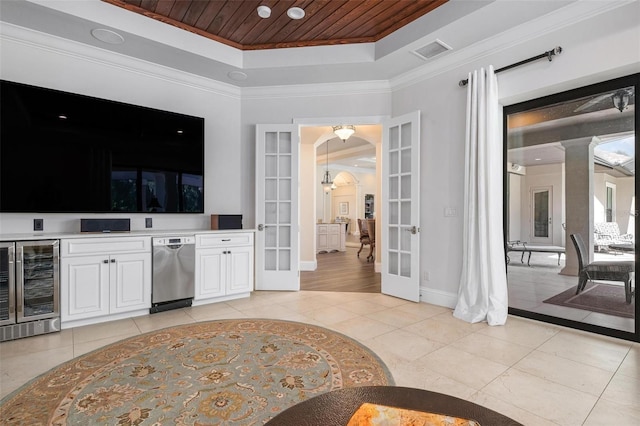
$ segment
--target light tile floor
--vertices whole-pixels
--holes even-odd
[[[36,376],[63,362],[105,345],[133,335],[182,323],[229,318],[258,317],[307,322],[338,331],[359,341],[377,353],[390,369],[397,385],[427,389],[460,397],[496,410],[526,425],[640,425],[640,344],[587,333],[510,316],[505,326],[491,327],[485,324],[469,324],[453,317],[450,309],[422,303],[414,303],[379,294],[357,293],[303,292],[254,292],[250,298],[172,311],[67,330],[59,333],[0,343],[0,394],[4,396]]]

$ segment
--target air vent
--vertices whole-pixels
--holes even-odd
[[[436,39],[435,41],[428,44],[411,52],[417,56],[424,60],[428,60],[433,58],[453,48],[440,40]]]

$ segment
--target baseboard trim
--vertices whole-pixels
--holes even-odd
[[[299,266],[300,267],[300,271],[315,271],[317,268],[317,261],[315,260],[313,261],[300,261]]]
[[[432,289],[424,287],[420,287],[420,301],[423,302],[439,306],[447,307],[452,309],[456,306],[458,298],[457,294]]]

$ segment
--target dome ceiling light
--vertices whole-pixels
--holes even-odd
[[[298,20],[304,18],[305,14],[304,10],[298,7],[292,7],[287,10],[287,14],[291,19]]]
[[[257,12],[260,17],[264,19],[269,18],[271,15],[271,9],[267,6],[263,5],[259,5],[257,9]]]
[[[344,142],[352,135],[355,133],[355,126],[353,125],[340,125],[338,126],[332,126],[333,130],[334,133]]]

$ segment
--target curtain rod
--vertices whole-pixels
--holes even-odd
[[[521,65],[543,58],[547,58],[550,63],[554,57],[552,56],[559,55],[562,51],[562,47],[558,46],[550,50],[538,55],[498,69],[494,71],[496,74]],[[468,83],[468,79],[464,79],[459,81],[459,86],[462,87],[466,86]]]

